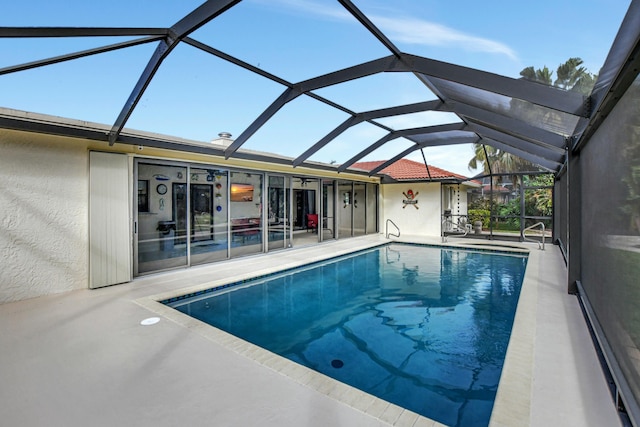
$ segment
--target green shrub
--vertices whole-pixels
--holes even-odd
[[[489,226],[490,215],[490,211],[485,209],[469,209],[467,213],[468,215],[469,221],[472,225],[476,221],[482,221],[483,225],[483,228],[488,228]]]
[[[520,206],[520,198],[518,197],[510,201],[506,204],[500,204],[498,207],[498,215],[502,217],[509,217],[504,219],[504,227],[501,229],[510,230],[519,230],[520,226],[520,215],[521,211]]]
[[[469,203],[468,208],[468,210],[490,210],[491,204],[491,203],[490,199],[486,198],[480,198],[473,200]]]

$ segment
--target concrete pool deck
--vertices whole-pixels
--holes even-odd
[[[178,426],[253,426],[436,426],[441,425],[290,362],[159,304],[157,300],[249,276],[258,275],[365,248],[388,241],[379,235],[348,239],[146,276],[125,284],[100,289],[76,291],[0,305],[0,424],[11,426]],[[558,248],[548,244],[543,252],[535,244],[503,243],[507,246],[517,246],[531,251],[491,426],[621,426],[576,296],[566,294],[566,269]],[[502,242],[450,238],[446,246],[490,244],[493,248]],[[440,239],[404,237],[396,240],[441,244]],[[150,326],[141,325],[141,320],[159,316],[160,322]]]

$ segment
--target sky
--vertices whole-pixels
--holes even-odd
[[[377,0],[353,0],[356,5],[382,30],[401,51],[515,78],[527,66],[555,68],[571,57],[580,57],[589,71],[595,74],[603,64],[630,2],[619,0],[541,0],[531,3],[495,1]],[[245,0],[195,32],[190,37],[293,83],[389,55],[389,51],[334,0]],[[165,59],[125,127],[207,142],[223,131],[238,137],[286,88],[182,43]],[[148,44],[16,73],[0,75],[0,106],[107,124],[113,124],[156,46]],[[116,0],[91,2],[75,0],[24,0],[3,5],[0,26],[43,26],[170,27],[202,2],[191,0]],[[350,116],[304,95],[287,104],[242,147],[296,157]],[[316,94],[358,112],[436,99],[411,73],[384,73],[318,90]],[[0,68],[127,40],[111,38],[0,39]],[[344,162],[387,132],[366,122],[348,130],[309,159],[325,162]],[[469,144],[446,147],[429,147],[424,150],[427,163],[466,176],[477,174],[466,167],[474,152]],[[459,122],[457,117],[449,113],[428,112],[378,120],[395,129]],[[362,160],[387,160],[412,145],[409,141],[397,138]],[[419,150],[408,157],[423,162]]]

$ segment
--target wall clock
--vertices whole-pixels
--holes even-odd
[[[156,188],[157,193],[161,195],[162,195],[166,194],[167,190],[167,186],[164,184],[159,184]]]

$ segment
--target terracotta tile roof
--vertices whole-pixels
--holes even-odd
[[[396,180],[429,180],[429,175],[423,163],[407,159],[400,159],[380,172],[385,174]],[[434,166],[429,165],[429,172],[432,179],[440,180],[450,178],[467,180],[469,178]],[[370,171],[386,161],[382,160],[380,161],[358,162],[354,164],[350,167]]]

